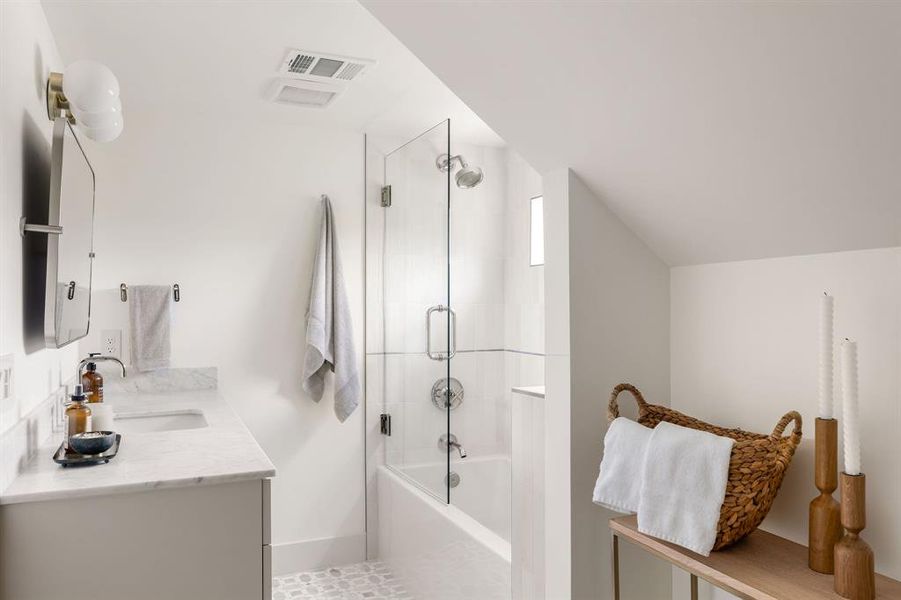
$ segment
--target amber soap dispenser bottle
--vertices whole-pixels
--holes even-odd
[[[75,434],[82,433],[89,431],[91,427],[91,410],[85,403],[86,398],[83,392],[83,385],[77,384],[71,398],[71,403],[67,405],[65,414],[67,438],[66,439],[68,448],[68,439]]]
[[[82,386],[87,398],[88,403],[103,403],[103,376],[97,370],[97,365],[93,362],[89,362],[86,366],[86,370],[82,375]]]

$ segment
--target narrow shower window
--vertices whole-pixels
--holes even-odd
[[[543,212],[543,196],[538,196],[531,199],[530,204],[530,266],[537,266],[544,265],[544,235]]]

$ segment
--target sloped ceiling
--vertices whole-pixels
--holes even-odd
[[[455,134],[465,141],[498,146],[504,142],[455,96],[373,16],[356,2],[289,2],[278,0],[231,1],[189,0],[170,1],[140,0],[109,2],[94,0],[44,0],[42,4],[65,63],[81,58],[92,58],[108,64],[120,80],[128,136],[163,119],[184,122],[186,135],[192,135],[191,124],[198,119],[218,119],[225,126],[233,120],[249,121],[276,120],[286,125],[286,135],[299,133],[297,126],[321,126],[342,127],[379,134],[411,137],[449,116],[455,122]],[[378,63],[362,78],[353,82],[326,110],[308,109],[272,103],[266,99],[268,90],[287,51],[292,48],[372,59]]]
[[[568,165],[663,259],[671,266],[901,245],[901,2],[573,2],[487,2],[363,0],[363,4],[490,126],[541,172]]]

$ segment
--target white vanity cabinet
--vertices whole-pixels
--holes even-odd
[[[270,479],[253,479],[231,482],[10,504],[0,506],[0,600],[75,600],[105,598],[128,600],[271,600],[270,500]]]

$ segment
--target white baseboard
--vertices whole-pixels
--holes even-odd
[[[366,537],[365,533],[348,536],[316,539],[272,545],[272,573],[276,576],[306,571],[322,569],[331,566],[336,566],[357,563],[366,560]]]

